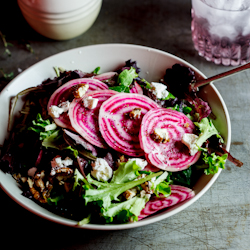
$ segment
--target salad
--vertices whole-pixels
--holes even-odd
[[[47,79],[39,85],[22,91],[12,100],[9,121],[9,128],[13,127],[10,138],[4,144],[0,160],[0,169],[12,175],[20,185],[24,196],[33,200],[52,212],[77,221],[79,225],[90,223],[120,223],[135,222],[192,197],[195,195],[192,188],[201,174],[216,174],[219,168],[225,168],[226,158],[239,167],[243,164],[223,148],[223,139],[213,124],[214,116],[208,104],[197,96],[197,89],[192,89],[192,83],[196,80],[194,72],[188,67],[178,64],[173,65],[158,82],[149,82],[139,76],[140,70],[135,61],[127,60],[124,66],[114,71],[99,74],[99,67],[88,73],[79,70],[69,71],[55,67],[56,75],[55,79]],[[18,118],[12,127],[15,105],[19,96],[25,96],[25,102]]]

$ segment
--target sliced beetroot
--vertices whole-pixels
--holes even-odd
[[[94,76],[94,80],[95,79],[102,81],[105,81],[111,78],[116,75],[117,75],[117,72],[107,72],[105,73],[104,73]]]
[[[161,108],[149,111],[143,118],[139,136],[141,148],[145,151],[146,160],[158,168],[174,172],[183,170],[194,164],[198,160],[200,156],[200,152],[199,152],[192,156],[190,155],[189,150],[181,141],[182,137],[184,133],[194,133],[195,127],[192,121],[186,116],[182,113],[171,109]],[[153,140],[152,135],[156,128],[167,129],[169,136],[169,138],[166,143],[157,142]]]
[[[135,81],[134,84],[133,88],[130,89],[130,93],[144,94],[143,93],[143,91],[140,85]]]
[[[71,103],[69,109],[69,118],[73,128],[86,140],[90,143],[98,147],[107,148],[107,145],[104,140],[99,130],[98,119],[100,106],[101,106],[103,102],[110,98],[112,96],[117,94],[118,92],[111,90],[101,90],[97,91],[93,91],[86,93],[82,99],[74,99]],[[89,109],[84,106],[83,102],[83,98],[87,98],[87,97],[98,98],[98,103],[95,109]]]
[[[72,101],[74,97],[72,93],[72,87],[73,87],[79,84],[88,84],[89,86],[88,91],[86,92],[97,90],[103,90],[108,89],[108,86],[102,82],[96,79],[86,78],[81,78],[79,79],[75,79],[68,82],[63,85],[56,90],[51,96],[47,106],[48,111],[51,106],[54,105],[58,106],[59,104],[68,100],[68,101]],[[67,112],[61,114],[59,118],[54,118],[55,123],[59,126],[65,128],[67,128],[73,130],[75,129],[73,129],[69,120]]]
[[[142,118],[149,110],[154,109],[159,107],[155,102],[146,96],[138,94],[120,93],[114,96],[113,96],[102,104],[99,114],[99,125],[100,131],[104,139],[109,146],[114,149],[126,155],[133,156],[140,156],[144,155],[144,151],[141,149],[139,139],[138,137]],[[141,109],[141,113],[139,117],[134,119],[129,116],[130,112],[136,109]]]
[[[195,196],[195,194],[193,190],[189,188],[177,185],[170,185],[171,189],[171,195],[167,197],[162,196],[158,197],[154,197],[149,200],[146,204],[145,208],[143,209],[138,217],[138,221],[161,210],[174,205]]]

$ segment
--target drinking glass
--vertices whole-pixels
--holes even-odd
[[[206,60],[214,62],[216,64],[221,64],[227,66],[231,65],[234,66],[244,64],[250,60],[250,0],[192,0],[192,21],[191,26],[193,43],[200,56],[204,57]]]

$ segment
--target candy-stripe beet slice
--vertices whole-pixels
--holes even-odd
[[[120,93],[112,97],[103,103],[100,109],[99,116],[99,127],[102,135],[107,144],[112,148],[124,154],[131,156],[140,156],[144,155],[144,151],[141,149],[139,140],[138,136],[142,118],[149,110],[154,109],[159,107],[155,102],[146,96],[138,94]],[[141,109],[141,113],[139,118],[134,118],[134,119],[129,116],[130,112],[137,108]]]
[[[108,147],[101,135],[99,128],[98,121],[99,111],[101,104],[112,96],[118,93],[118,92],[111,90],[99,90],[86,93],[82,99],[74,99],[69,108],[69,118],[73,128],[86,140],[92,144],[98,147],[104,148]],[[98,102],[97,107],[93,109],[84,108],[83,99],[88,97],[97,98]]]
[[[89,86],[88,92],[89,91],[91,91],[104,89],[108,89],[108,86],[102,82],[96,79],[86,78],[82,78],[78,79],[75,79],[68,82],[63,85],[56,90],[51,96],[47,106],[48,112],[51,105],[55,105],[57,106],[61,103],[67,101],[72,101],[74,97],[72,93],[72,87],[79,84],[88,84]],[[59,118],[54,118],[55,123],[59,126],[65,128],[72,129],[72,127],[69,120],[67,112],[66,112],[62,114],[61,114]]]
[[[167,197],[166,198],[162,196],[158,197],[154,197],[149,201],[146,204],[145,208],[143,209],[138,217],[138,220],[140,220],[159,211],[163,209],[174,205],[190,198],[194,197],[195,195],[194,191],[193,191],[189,188],[177,185],[170,185],[171,189],[171,195]]]
[[[134,82],[134,84],[133,88],[130,89],[130,93],[134,93],[143,94],[143,91],[140,85],[136,82]]]
[[[107,80],[118,74],[117,72],[108,72],[104,73],[94,76],[94,79],[99,79],[97,80],[103,81]]]
[[[181,141],[182,137],[184,133],[193,133],[195,128],[193,122],[186,116],[183,113],[169,109],[161,108],[155,110],[149,111],[143,118],[139,136],[141,148],[145,151],[145,155],[148,162],[157,167],[165,170],[172,171],[180,171],[186,169],[193,164],[198,160],[200,156],[200,152],[199,152],[192,156],[190,155],[189,150]],[[169,137],[168,141],[165,143],[160,143],[153,140],[152,135],[156,128],[167,129]]]

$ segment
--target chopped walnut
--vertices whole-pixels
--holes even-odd
[[[72,177],[74,170],[68,166],[74,165],[73,164],[73,160],[71,158],[67,157],[63,160],[62,161],[61,156],[56,156],[51,162],[51,170],[50,175],[51,177],[55,177],[59,182],[59,185],[64,185],[64,183],[68,178]]]
[[[45,185],[43,178],[44,180],[45,175],[44,170],[40,172],[42,173],[37,173],[34,178],[34,180],[33,180],[30,178],[29,177],[27,181],[31,194],[32,192],[33,197],[41,203],[47,203],[47,199],[50,195],[50,193],[53,187],[52,184],[51,184],[47,181]]]
[[[141,110],[143,109],[139,108],[134,108],[129,114],[129,118],[132,119],[136,119],[140,118],[141,114]]]
[[[18,182],[26,183],[25,182],[27,181],[27,177],[23,176],[19,173],[17,174],[13,174],[14,179]]]
[[[126,199],[127,200],[128,200],[134,197],[135,195],[136,197],[137,190],[135,189],[129,189],[131,190],[126,190],[123,194],[123,195]]]
[[[72,169],[68,167],[64,167],[64,168],[57,169],[56,172],[56,179],[60,182],[58,183],[62,185],[63,183],[64,185],[64,180],[65,182],[68,178],[72,177],[73,173],[73,169]]]
[[[149,194],[153,194],[154,190],[151,189],[151,182],[149,181],[142,183],[141,186],[146,193]]]
[[[126,162],[126,159],[124,155],[121,155],[117,161],[116,164],[117,167],[119,167],[120,163],[125,162]]]
[[[43,170],[42,169],[41,173],[36,173],[34,177],[34,182],[37,188],[38,187],[40,190],[40,192],[43,192],[45,188],[44,182],[43,180],[45,176],[45,171]]]

